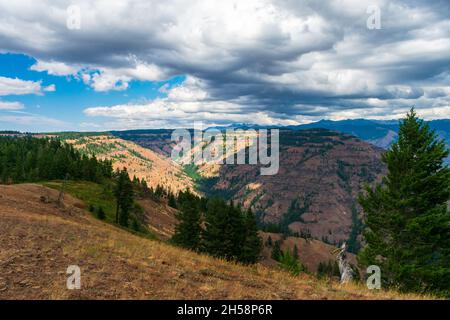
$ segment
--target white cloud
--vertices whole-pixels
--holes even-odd
[[[133,65],[129,67],[122,67],[116,68],[104,67],[94,64],[87,64],[83,66],[77,65],[71,65],[60,62],[48,62],[38,60],[35,64],[30,67],[30,70],[42,72],[46,72],[50,75],[61,76],[71,76],[77,79],[81,79],[85,84],[90,86],[96,91],[102,92],[112,90],[121,91],[126,90],[129,86],[129,82],[133,80],[150,81],[155,81],[164,80],[166,76],[162,69],[153,64],[147,64],[139,61],[134,57],[127,57],[125,61],[132,61]]]
[[[24,106],[22,103],[18,102],[0,101],[0,110],[19,110],[24,108]]]
[[[198,79],[189,76],[180,86],[176,86],[170,89],[164,87],[168,97],[156,99],[147,103],[118,105],[107,107],[91,107],[84,110],[85,115],[92,117],[104,117],[114,120],[104,124],[108,126],[123,129],[136,128],[144,126],[163,127],[193,127],[194,122],[201,121],[206,125],[216,125],[231,122],[256,122],[260,124],[295,124],[296,122],[289,120],[279,118],[275,115],[271,115],[267,112],[258,112],[245,113],[246,106],[241,104],[228,101],[211,101],[202,87],[202,82]]]
[[[37,94],[41,94],[41,82],[27,81],[16,78],[9,78],[0,76],[0,96],[15,95]]]
[[[396,117],[398,111],[411,105],[440,110],[429,114],[445,113],[448,105],[450,32],[450,18],[442,7],[446,1],[368,0],[292,1],[258,0],[238,1],[184,0],[153,1],[133,0],[117,2],[78,0],[82,16],[81,30],[67,30],[67,7],[73,2],[69,0],[51,1],[0,0],[0,35],[3,51],[24,52],[39,60],[31,69],[55,75],[75,77],[97,91],[126,90],[132,81],[161,81],[176,75],[189,75],[188,79],[199,82],[197,90],[191,90],[186,83],[167,92],[167,98],[140,105],[123,105],[116,109],[139,122],[139,112],[155,121],[165,121],[168,112],[177,119],[177,112],[187,117],[196,112],[200,118],[224,119],[252,118],[263,121],[270,117],[278,121],[314,119],[318,117],[341,117],[357,115]],[[368,30],[366,26],[368,5],[378,5],[381,10],[381,30]],[[163,113],[160,120],[148,113],[147,108]]]
[[[43,91],[48,92],[55,92],[56,90],[56,86],[53,84],[50,85],[43,88]]]
[[[23,95],[32,94],[37,95],[41,95],[45,92],[51,92],[57,90],[54,84],[49,85],[43,88],[41,81],[34,81],[24,80],[16,78],[9,78],[0,76],[0,96]]]
[[[73,66],[69,65],[62,62],[57,62],[53,61],[49,62],[45,61],[37,61],[35,64],[30,67],[30,70],[41,72],[46,72],[50,75],[61,76],[68,76],[77,74],[77,73],[80,68],[81,67]]]
[[[99,72],[101,73],[95,73],[91,76],[89,84],[93,87],[95,91],[99,91],[100,92],[112,90],[122,91],[128,89],[128,83],[131,79],[125,76],[117,76],[113,74],[109,73]]]

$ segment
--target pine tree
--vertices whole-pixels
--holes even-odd
[[[299,258],[298,248],[296,244],[295,243],[293,250],[293,258],[296,260],[300,259]]]
[[[296,259],[295,259],[288,249],[284,252],[282,252],[279,260],[280,266],[284,269],[288,271],[292,274],[296,276],[298,275],[305,270],[302,264]]]
[[[246,230],[245,218],[240,208],[231,204],[229,205],[224,201],[220,199],[212,199],[208,201],[205,219],[205,227],[203,231],[203,245],[204,251],[214,256],[221,257],[230,260],[239,260],[242,256],[242,252],[246,237]]]
[[[272,247],[273,243],[273,241],[271,237],[272,236],[269,236],[266,241],[266,246],[271,247]]]
[[[450,213],[447,209],[447,202],[450,198],[450,171],[442,161],[450,154],[444,143],[438,140],[436,134],[430,130],[429,126],[417,117],[415,111],[412,109],[400,124],[398,141],[381,157],[388,169],[388,175],[374,189],[366,187],[366,195],[360,197],[359,201],[365,212],[367,229],[364,234],[367,245],[358,258],[364,266],[374,264],[380,266],[382,273],[382,279],[385,286],[399,286],[402,290],[425,291],[432,291],[450,296]]]
[[[184,199],[183,203],[181,204],[180,209],[176,216],[179,222],[175,229],[175,232],[172,238],[173,243],[182,247],[192,250],[199,250],[201,242],[201,214],[197,206],[194,198],[190,196],[190,199]]]
[[[325,264],[323,262],[319,262],[316,273],[319,279],[320,278],[321,278],[325,276],[326,274]]]
[[[115,188],[116,204],[116,223],[121,225],[127,227],[131,209],[133,208],[134,198],[133,185],[129,177],[127,171],[125,167],[123,170],[118,173],[116,189]]]
[[[100,206],[97,211],[97,218],[101,220],[104,220],[106,217],[103,207]]]
[[[241,254],[239,260],[240,261],[247,264],[251,264],[256,263],[259,259],[261,249],[262,241],[258,233],[256,218],[250,208],[246,213],[244,218],[245,230],[245,239],[241,249]]]
[[[171,192],[169,192],[168,197],[168,205],[171,207],[176,209],[177,208],[177,204],[176,199],[173,193]]]
[[[205,218],[205,228],[203,231],[203,247],[206,252],[214,256],[223,257],[229,259],[233,259],[233,240],[230,236],[230,231],[231,227],[229,224],[229,210],[230,210],[224,201],[220,199],[212,199],[208,202],[208,206]]]
[[[272,250],[271,256],[275,261],[279,261],[281,257],[282,253],[280,245],[280,241],[278,240],[274,242],[274,246]]]

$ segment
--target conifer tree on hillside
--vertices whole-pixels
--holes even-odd
[[[207,212],[205,216],[205,228],[203,231],[203,246],[205,251],[214,256],[227,258],[232,260],[234,251],[233,245],[236,239],[232,239],[232,227],[229,215],[232,211],[222,199],[211,199],[208,204]]]
[[[242,250],[244,246],[246,238],[246,222],[245,217],[240,207],[236,206],[231,203],[230,206],[225,206],[226,218],[226,223],[224,227],[225,237],[226,244],[230,244],[225,246],[224,245],[225,258],[231,259],[240,260],[242,254]]]
[[[241,256],[239,260],[244,263],[250,264],[255,263],[259,260],[260,250],[261,252],[262,241],[258,233],[257,223],[256,222],[256,218],[251,209],[248,209],[246,213],[244,218],[245,230],[245,239],[241,249]]]
[[[183,200],[180,206],[179,211],[176,216],[179,222],[175,229],[175,232],[172,238],[173,243],[182,247],[192,250],[199,250],[201,242],[201,214],[199,209],[193,196],[189,196],[183,195]]]
[[[272,247],[273,243],[273,241],[271,237],[272,236],[269,236],[266,241],[266,246],[271,247]]]
[[[280,243],[280,241],[278,240],[274,242],[274,245],[271,254],[272,259],[279,261],[281,257],[282,253]]]
[[[304,266],[300,263],[298,259],[295,259],[288,249],[287,251],[282,251],[280,256],[279,263],[282,268],[288,271],[292,274],[296,276],[305,271],[306,270]]]
[[[236,206],[231,203],[227,204],[224,200],[216,198],[212,199],[201,198],[193,194],[188,190],[178,194],[177,205],[179,209],[177,216],[179,223],[172,238],[174,244],[187,248],[195,250],[200,250],[213,256],[241,262],[247,264],[255,263],[258,260],[261,248],[261,239],[259,238],[256,219],[253,213],[249,211],[244,214],[240,206]]]
[[[125,167],[123,170],[117,173],[117,182],[115,190],[116,204],[116,223],[117,223],[123,226],[128,226],[128,221],[130,214],[131,209],[133,208],[134,198],[133,186],[127,171]]]
[[[13,137],[0,137],[0,183],[13,183],[28,182],[44,180],[59,180],[64,178],[68,173],[72,180],[85,180],[100,183],[104,180],[111,178],[112,170],[112,165],[110,161],[104,161],[98,160],[94,157],[90,158],[83,156],[71,146],[56,139],[41,139],[30,137],[17,138]]]
[[[177,208],[177,204],[175,195],[170,191],[168,193],[168,205],[173,208]]]
[[[293,250],[293,258],[296,260],[300,259],[299,258],[299,254],[297,245],[295,243]]]
[[[384,286],[399,286],[402,290],[431,291],[450,296],[450,213],[447,208],[447,202],[450,198],[450,170],[444,164],[443,160],[449,155],[449,151],[427,124],[417,117],[415,112],[413,108],[400,124],[398,141],[381,158],[388,168],[388,174],[374,189],[367,187],[365,195],[360,196],[359,201],[365,212],[367,229],[364,234],[367,245],[358,258],[364,266],[375,264],[380,266]]]
[[[223,199],[212,199],[208,201],[207,210],[205,217],[205,227],[202,234],[203,240],[203,250],[214,256],[221,257],[230,260],[240,260],[242,257],[242,253],[246,237],[246,229],[245,218],[240,208],[235,206],[232,204],[228,205]],[[249,244],[251,241],[249,237]]]

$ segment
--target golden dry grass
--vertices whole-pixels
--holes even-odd
[[[393,291],[371,291],[358,284],[341,285],[317,280],[314,276],[304,275],[295,278],[285,272],[260,265],[244,266],[177,248],[162,242],[141,238],[114,226],[99,221],[80,209],[77,200],[70,197],[66,198],[66,207],[63,211],[53,203],[40,202],[40,195],[48,195],[55,199],[55,191],[41,186],[26,184],[11,186],[0,186],[0,235],[0,299],[227,299],[425,299],[430,297],[400,294]],[[66,269],[68,265],[78,265],[81,269],[81,290],[66,290]]]
[[[158,185],[162,185],[176,193],[188,189],[194,190],[194,181],[184,173],[182,167],[170,159],[160,155],[149,149],[140,146],[133,142],[108,135],[101,135],[99,136],[86,136],[76,139],[68,139],[66,142],[73,145],[76,149],[90,154],[94,154],[98,159],[107,159],[113,161],[113,168],[120,170],[126,166],[131,179],[135,176],[140,179],[145,179],[148,185],[154,188]]]

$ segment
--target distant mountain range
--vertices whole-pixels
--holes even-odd
[[[399,126],[398,120],[390,120],[386,121],[376,120],[357,119],[353,120],[346,120],[338,121],[322,120],[318,122],[302,125],[288,127],[292,129],[299,129],[322,128],[341,132],[353,135],[361,139],[371,143],[379,147],[386,149],[397,139]],[[440,139],[443,139],[450,148],[450,119],[444,119],[442,120],[433,120],[428,122],[431,129],[435,130]],[[447,163],[450,164],[450,156],[447,160]]]
[[[392,143],[396,141],[398,134],[399,124],[399,120],[379,120],[357,119],[353,119],[351,120],[342,120],[338,121],[326,120],[321,120],[317,122],[306,124],[292,126],[280,127],[278,128],[288,128],[294,130],[301,130],[306,129],[321,128],[340,132],[353,135],[361,139],[384,149],[387,149]],[[431,128],[434,129],[440,138],[446,141],[446,143],[450,148],[450,119],[445,119],[441,120],[436,120],[428,121]],[[215,127],[220,129],[231,128],[253,129],[266,128],[275,128],[278,126],[261,126],[243,123],[238,123],[225,127]],[[450,158],[448,158],[446,163],[450,164]]]

